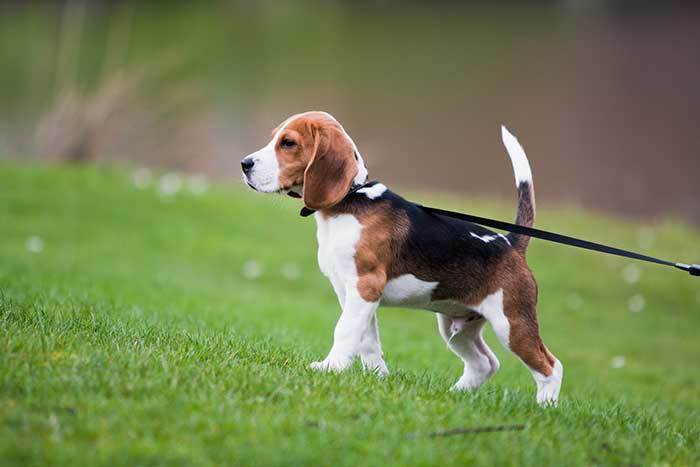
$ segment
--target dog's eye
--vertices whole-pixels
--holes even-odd
[[[280,144],[282,148],[291,148],[295,146],[296,144],[294,141],[286,138],[283,138]]]

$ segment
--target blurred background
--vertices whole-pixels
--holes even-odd
[[[0,2],[0,158],[27,161],[42,159],[72,163],[100,163],[179,170],[238,183],[240,158],[268,142],[270,130],[290,114],[313,109],[330,110],[355,138],[374,178],[401,189],[474,194],[514,199],[511,168],[500,142],[499,124],[505,123],[523,142],[533,165],[539,204],[580,206],[630,217],[678,216],[700,224],[700,131],[700,7],[693,3],[587,0],[524,2],[372,1],[339,0],[308,2],[274,1],[4,1]]]

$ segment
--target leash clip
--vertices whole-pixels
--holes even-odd
[[[700,276],[700,264],[692,264],[676,263],[675,267],[679,269],[687,271],[690,275],[695,276]]]

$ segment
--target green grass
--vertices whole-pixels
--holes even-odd
[[[534,385],[527,370],[488,333],[487,338],[503,363],[500,372],[481,390],[470,395],[447,392],[461,373],[460,361],[444,347],[430,313],[383,308],[379,314],[385,355],[392,374],[382,381],[355,368],[341,375],[315,374],[306,365],[328,351],[338,307],[330,286],[317,270],[313,220],[299,218],[294,200],[252,194],[237,186],[215,186],[199,197],[185,190],[170,198],[159,197],[156,188],[135,190],[127,172],[101,169],[0,166],[0,465],[193,465],[486,465],[699,464],[700,406],[700,282],[678,272],[640,264],[641,280],[631,285],[623,280],[624,260],[533,241],[528,255],[541,287],[539,314],[545,341],[566,367],[560,407],[542,410],[534,402]],[[571,209],[539,210],[539,226],[639,250],[638,238],[656,234],[648,253],[673,258],[700,259],[698,232],[678,222],[661,222],[643,227]],[[513,205],[435,196],[416,196],[423,201],[511,219]],[[481,427],[525,423],[525,430],[434,438],[411,435],[461,427]],[[264,266],[264,274],[252,280],[242,272],[250,259]],[[628,301],[634,294],[644,297],[646,307],[639,313],[629,312]],[[26,247],[29,237],[40,236],[44,248],[35,254]],[[625,367],[611,369],[613,356],[625,356]],[[284,269],[298,268],[298,278],[287,278]]]

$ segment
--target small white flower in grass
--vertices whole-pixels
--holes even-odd
[[[150,170],[146,168],[140,168],[133,172],[132,177],[132,182],[135,187],[140,190],[145,189],[149,186],[152,180],[152,175]]]
[[[169,173],[164,175],[160,178],[159,185],[159,195],[166,197],[173,196],[179,192],[182,186],[182,182],[181,177],[177,174],[173,173]]]
[[[626,283],[630,284],[634,284],[640,281],[641,273],[641,269],[638,265],[634,264],[629,264],[623,268],[623,277]]]
[[[624,367],[626,363],[625,358],[624,356],[618,355],[619,356],[614,356],[611,361],[611,368],[615,369],[619,369]]]
[[[242,273],[245,278],[250,279],[256,279],[262,276],[264,272],[264,266],[260,263],[254,260],[250,260],[243,264]]]
[[[298,265],[291,263],[286,264],[282,265],[280,272],[286,279],[291,281],[299,279],[301,275],[301,271]]]
[[[40,237],[36,236],[31,236],[26,240],[25,245],[26,249],[30,252],[35,253],[39,253],[43,250],[44,246],[44,242]]]
[[[644,250],[648,250],[654,246],[656,238],[656,234],[653,229],[646,227],[642,227],[637,230],[637,242],[640,248]]]
[[[584,303],[583,299],[578,293],[572,293],[567,296],[566,301],[566,305],[569,309],[574,310],[578,310],[582,307]]]
[[[209,184],[207,179],[204,175],[200,174],[196,174],[188,178],[187,187],[190,192],[195,195],[201,195],[205,193],[209,188]]]
[[[628,307],[630,311],[635,313],[643,311],[645,307],[646,303],[644,298],[641,294],[636,294],[631,297],[628,302]]]

